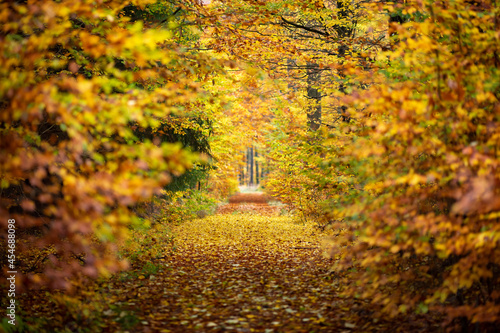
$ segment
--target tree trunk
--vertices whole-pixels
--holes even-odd
[[[259,185],[259,167],[257,157],[258,159],[258,153],[256,148],[255,150],[255,160],[256,158],[255,162],[256,178],[256,185]]]
[[[248,185],[250,182],[249,176],[250,172],[250,150],[251,149],[247,148],[246,161],[246,172],[247,170],[245,177],[245,185]]]
[[[341,19],[347,18],[349,15],[349,10],[348,8],[349,4],[344,0],[337,1],[337,6],[340,10],[338,14]],[[341,25],[343,26],[336,26],[335,29],[338,35],[338,39],[344,39],[352,34],[353,30],[351,28]],[[338,108],[338,112],[343,122],[349,122],[350,118],[348,114],[346,114],[347,108],[344,104]],[[342,43],[338,49],[338,55],[340,59],[345,58],[348,48],[346,43]],[[346,94],[346,87],[344,83],[340,83],[339,90],[342,94]],[[346,78],[342,70],[339,70],[339,77],[342,79]]]
[[[294,80],[297,80],[296,75],[293,74],[293,69],[294,71],[297,67],[296,61],[292,59],[287,59],[287,65],[288,89],[292,92],[296,92],[297,90],[297,85]]]
[[[398,12],[391,12],[389,17],[388,28],[388,32],[390,40],[391,49],[394,49],[395,45],[399,43],[398,35],[397,30],[397,26],[406,22],[406,19],[402,16],[402,12],[400,11],[396,11]],[[395,3],[400,5],[404,5],[404,1],[402,0],[396,0]]]
[[[309,107],[308,105],[307,115],[309,130],[314,131],[318,130],[321,125],[321,94],[318,88],[320,81],[321,72],[318,64],[307,62],[307,97],[309,101]]]
[[[250,147],[248,151],[249,151],[249,185],[254,185],[254,166],[253,151],[253,147]]]

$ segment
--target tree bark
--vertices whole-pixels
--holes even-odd
[[[308,105],[307,115],[309,130],[314,131],[318,130],[321,125],[321,115],[322,111],[321,106],[321,94],[318,88],[320,82],[321,72],[318,64],[307,62],[307,97],[309,101],[309,107]]]
[[[337,33],[339,39],[344,39],[352,35],[353,29],[345,26],[336,26],[335,29]],[[336,7],[340,9],[339,14],[339,18],[347,18],[349,15],[348,5],[346,4],[345,0],[339,0]],[[347,108],[344,104],[338,107],[338,112],[343,122],[350,122],[350,117],[346,114]],[[344,42],[338,49],[338,54],[339,58],[345,58],[348,48]],[[339,90],[342,94],[346,94],[346,87],[344,83],[340,83]],[[342,79],[346,78],[342,70],[339,70],[339,77]]]
[[[247,170],[245,177],[245,185],[248,185],[250,182],[249,176],[250,172],[250,150],[251,149],[247,148],[246,159],[246,172]]]
[[[258,159],[258,153],[256,147],[255,149],[255,158],[256,158],[255,162],[256,180],[256,184],[259,185],[259,167],[257,157]]]
[[[402,24],[406,22],[406,20],[402,15],[401,11],[397,11],[399,12],[394,12],[390,13],[388,25],[388,33],[390,38],[391,38],[390,42],[391,48],[392,50],[399,42],[399,40],[397,30],[397,26]],[[396,4],[403,5],[404,5],[404,1],[402,0],[395,0]]]
[[[254,185],[254,166],[253,151],[253,147],[250,147],[249,151],[250,159],[249,164],[250,168],[250,172],[249,173],[250,179],[249,183],[250,185]]]

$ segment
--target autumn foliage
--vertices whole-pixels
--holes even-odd
[[[202,65],[204,71],[217,71],[217,66],[206,56],[189,53],[180,45],[168,22],[137,20],[136,14],[142,11],[153,12],[152,1],[108,1],[96,3],[92,1],[4,1],[0,6],[1,33],[0,38],[0,88],[1,202],[0,209],[2,232],[6,236],[7,218],[16,219],[19,237],[36,236],[27,242],[19,242],[17,250],[21,256],[26,249],[23,245],[42,247],[52,246],[52,251],[44,259],[48,264],[43,272],[24,267],[28,273],[19,285],[24,286],[33,282],[58,287],[67,286],[65,278],[78,271],[90,276],[110,273],[126,264],[115,259],[114,242],[126,236],[129,225],[140,222],[131,211],[134,205],[158,193],[173,175],[179,175],[192,166],[196,157],[177,143],[167,142],[158,130],[169,114],[182,115],[181,110],[190,111],[201,86],[197,76],[203,74],[198,68]],[[146,131],[152,134],[148,139],[137,134]]]
[[[417,1],[385,8],[401,19],[390,23],[391,38],[386,46],[370,53],[371,67],[345,71],[352,78],[351,91],[339,101],[346,104],[345,114],[350,118],[323,132],[324,139],[315,144],[313,139],[295,148],[298,152],[292,164],[284,164],[291,159],[284,159],[280,167],[296,170],[288,173],[299,190],[296,196],[323,195],[314,210],[323,212],[319,220],[339,230],[338,236],[332,240],[331,253],[336,262],[333,269],[338,276],[345,279],[345,295],[364,298],[381,307],[381,311],[395,317],[398,313],[437,311],[444,314],[451,327],[466,329],[471,324],[479,329],[492,330],[500,321],[499,258],[499,197],[498,158],[499,80],[498,5],[491,1],[451,1],[447,2]],[[356,84],[365,78],[371,82],[357,90]],[[273,184],[280,191],[288,191],[277,182]],[[312,162],[313,168],[302,168]]]
[[[363,310],[377,318],[424,318],[442,321],[450,331],[493,331],[500,323],[500,123],[500,10],[495,0],[411,1],[280,1],[215,1],[157,2],[148,0],[91,2],[59,1],[9,1],[0,3],[0,215],[16,220],[21,240],[17,247],[21,258],[29,258],[28,248],[39,248],[44,266],[23,267],[22,287],[33,285],[67,286],[66,278],[82,272],[88,276],[106,275],[127,265],[116,259],[117,247],[135,225],[148,224],[136,216],[141,206],[155,195],[163,196],[163,223],[190,219],[197,214],[193,187],[205,185],[213,196],[226,197],[236,191],[245,148],[257,146],[267,172],[264,189],[287,206],[287,211],[310,231],[329,233],[328,253],[332,261],[325,273],[345,300],[363,303]],[[257,212],[280,213],[264,204],[268,197],[253,194],[264,206],[237,205],[250,197],[242,194],[231,197],[226,209],[219,207],[218,213]],[[229,231],[207,227],[220,221],[210,217],[202,236],[209,239],[216,230],[218,243],[235,236]],[[195,243],[196,222],[189,223],[191,230],[178,225],[181,236]],[[167,184],[178,179],[192,185],[184,192]],[[238,235],[246,228],[225,215],[224,225],[237,225]],[[151,261],[161,257],[161,246],[155,242]],[[214,208],[215,202],[203,194],[198,201]],[[272,230],[260,216],[255,222],[265,230]],[[191,244],[183,244],[187,253],[199,255]],[[164,228],[154,226],[164,239],[170,239]],[[0,223],[3,235],[8,225],[5,217]],[[146,244],[154,244],[153,237],[144,236]],[[141,246],[121,253],[135,254]],[[355,320],[371,325],[360,315]],[[359,327],[349,321],[347,328]]]

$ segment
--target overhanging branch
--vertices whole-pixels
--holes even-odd
[[[330,36],[328,32],[319,31],[319,30],[295,23],[287,20],[282,16],[281,17],[282,21],[287,24],[295,27],[301,29],[318,34],[323,36],[328,37]]]

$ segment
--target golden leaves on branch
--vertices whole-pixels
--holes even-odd
[[[130,4],[117,1],[108,1],[104,4],[85,1],[42,2],[24,4],[7,2],[0,4],[0,64],[0,96],[2,100],[0,119],[3,125],[0,131],[1,165],[0,172],[2,193],[0,215],[19,220],[19,238],[24,237],[40,248],[52,244],[54,253],[43,283],[60,287],[64,279],[81,271],[85,274],[107,273],[123,268],[125,263],[117,260],[113,242],[126,236],[134,216],[131,207],[155,194],[175,175],[183,174],[199,158],[177,144],[154,142],[137,138],[138,128],[156,128],[167,115],[175,111],[180,114],[186,105],[194,102],[199,96],[199,78],[218,71],[220,67],[216,59],[189,53],[177,46],[169,29],[149,29],[140,21],[133,22],[124,13],[124,7]],[[19,278],[21,288],[41,282],[40,278]],[[76,253],[86,253],[89,259],[84,263],[68,255],[72,250]],[[154,2],[138,0],[133,3],[139,10]],[[2,231],[7,226],[1,221]],[[196,66],[197,60],[205,66]],[[89,241],[94,235],[98,241]]]

